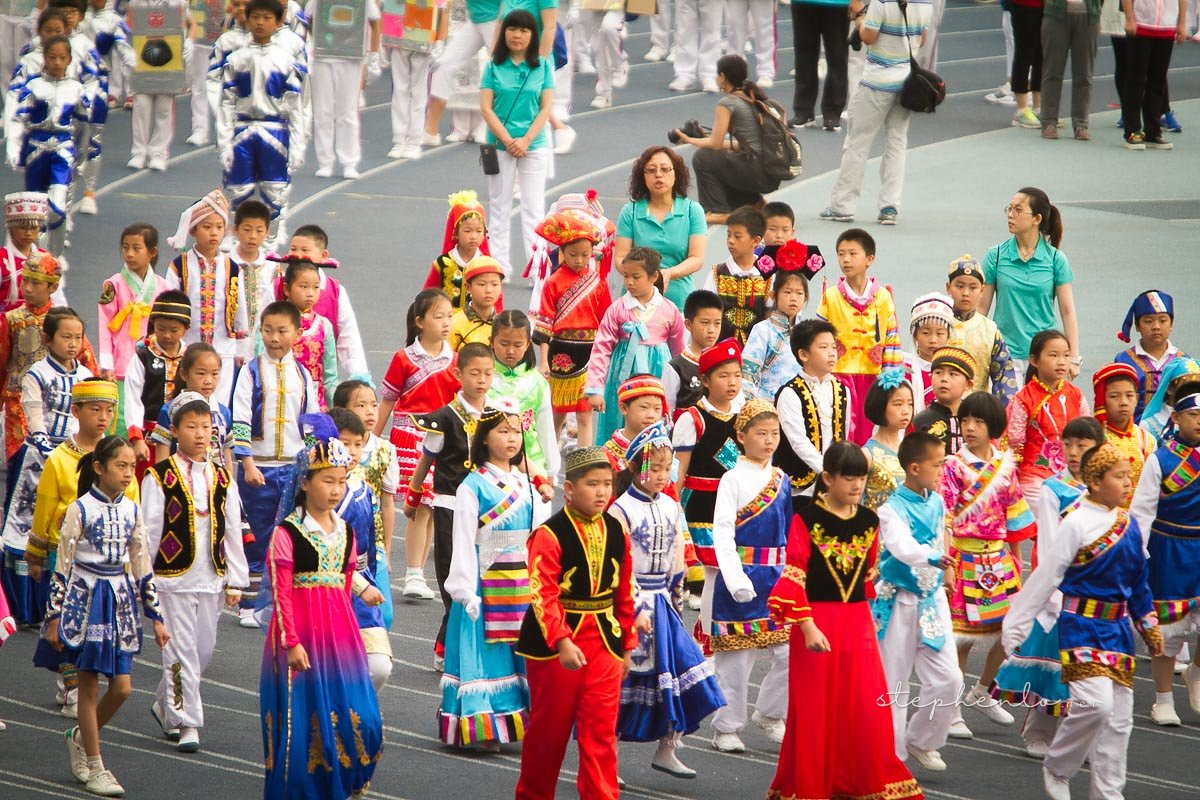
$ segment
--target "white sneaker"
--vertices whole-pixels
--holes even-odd
[[[471,134],[455,130],[447,134],[444,140],[448,143],[459,143],[467,141]]]
[[[194,753],[200,751],[200,742],[197,728],[191,727],[184,727],[180,729],[180,737],[177,746],[178,751],[186,753]]]
[[[435,593],[428,586],[423,575],[418,573],[406,576],[402,593],[404,597],[427,600],[435,598]]]
[[[674,63],[676,59],[676,52],[674,48],[672,48],[667,55],[665,60],[669,63]]]
[[[440,672],[444,672],[445,664],[445,660],[444,656],[438,655],[435,653],[433,661],[433,667],[435,671]]]
[[[598,95],[593,98],[590,104],[591,108],[596,109],[603,109],[610,108],[612,104],[611,96]]]
[[[577,137],[575,130],[571,127],[567,126],[553,131],[554,149],[555,155],[562,155],[569,154],[572,150]]]
[[[387,158],[392,159],[398,159],[405,158],[404,153],[406,146],[405,144],[394,144],[387,154]]]
[[[959,714],[952,722],[948,732],[948,738],[967,740],[973,739],[973,733]]]
[[[146,157],[139,155],[133,155],[129,160],[126,165],[128,169],[137,170],[144,169],[146,164]]]
[[[1181,721],[1173,705],[1162,705],[1155,703],[1151,706],[1150,717],[1152,722],[1159,726],[1166,727],[1177,727],[1182,725]]]
[[[1015,97],[1008,83],[998,87],[992,92],[984,96],[985,101],[994,104],[1005,106],[1015,107],[1016,103]]]
[[[1001,725],[1011,725],[1015,722],[1013,716],[1003,708],[999,701],[990,696],[979,692],[977,687],[973,687],[966,697],[966,704],[973,707],[994,723]]]
[[[77,726],[65,732],[68,745],[70,765],[71,770],[78,782],[87,784],[90,772],[87,762],[87,756],[79,736],[79,730]]]
[[[662,49],[656,46],[653,46],[644,57],[644,61],[651,62],[661,62],[667,57],[668,53]]]
[[[260,627],[257,621],[254,617],[253,609],[245,608],[238,611],[239,620],[238,625],[243,628],[251,629],[255,629]]]
[[[714,736],[712,742],[712,746],[717,750],[721,752],[732,753],[741,753],[745,751],[745,746],[737,733],[725,733],[717,732]]]
[[[1200,714],[1200,667],[1193,665],[1188,666],[1184,673],[1184,682],[1188,692],[1189,706],[1194,713]]]
[[[72,719],[78,719],[78,711],[77,702],[72,702],[61,705],[60,714],[65,717]]]
[[[405,145],[402,157],[409,160],[417,160],[421,158],[423,153],[422,148],[419,144],[413,143]]]
[[[701,610],[702,596],[693,593],[689,595],[688,602],[688,607],[690,610],[697,611]]]
[[[774,85],[774,79],[770,77],[760,77],[756,82],[757,86],[762,89],[771,89]]]
[[[577,59],[577,64],[576,71],[582,75],[596,75],[596,68],[591,57],[586,56],[582,56]]]
[[[165,172],[167,168],[166,158],[161,156],[151,157],[147,163],[147,168],[153,171]]]
[[[437,133],[432,134],[424,133],[421,138],[420,145],[426,147],[439,147],[443,142],[441,135]]]
[[[315,177],[322,178],[329,178],[333,177],[333,166],[327,167],[321,167],[317,169],[315,173]]]
[[[79,213],[89,215],[96,215],[98,212],[97,204],[94,196],[88,195],[84,195],[79,205],[78,209]]]
[[[207,134],[202,132],[193,132],[186,140],[187,143],[195,147],[199,147],[208,145],[210,140]]]
[[[692,90],[694,86],[693,81],[687,78],[677,77],[668,84],[668,90],[675,92],[688,92]]]
[[[355,166],[343,167],[343,178],[350,180],[358,179],[361,175]]]
[[[786,727],[785,721],[781,719],[768,717],[756,710],[752,715],[751,720],[754,724],[758,725],[767,735],[770,742],[777,744],[781,744],[783,740]]]
[[[168,728],[165,724],[166,716],[165,712],[157,698],[152,705],[150,711],[151,715],[158,724],[167,740],[179,741],[181,733],[179,728]]]
[[[612,80],[612,87],[616,89],[623,89],[627,87],[629,79],[629,67],[627,63],[622,63],[615,70]]]
[[[1048,797],[1052,800],[1070,800],[1071,796],[1069,780],[1054,775],[1043,766],[1043,782],[1045,791]]]
[[[1049,751],[1049,745],[1043,741],[1030,741],[1025,743],[1025,752],[1029,757],[1040,760],[1044,760]]]
[[[100,796],[111,797],[118,797],[124,795],[124,790],[111,771],[106,769],[92,775],[87,779],[86,786],[87,791]]]
[[[947,766],[937,750],[921,750],[910,745],[906,747],[908,754],[912,756],[922,768],[928,771],[935,772],[946,771]]]
[[[706,93],[711,93],[715,94],[720,92],[720,90],[715,79],[706,79],[702,81],[701,89]]]

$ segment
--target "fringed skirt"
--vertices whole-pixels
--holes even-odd
[[[1062,679],[1061,658],[1057,623],[1047,632],[1036,621],[1029,636],[1012,655],[1008,657],[997,674],[991,693],[993,697],[1008,703],[1028,706],[1051,716],[1065,716],[1069,705],[1069,689]]]

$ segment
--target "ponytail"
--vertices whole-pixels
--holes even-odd
[[[1060,211],[1051,202],[1045,191],[1035,187],[1025,187],[1017,192],[1026,196],[1029,202],[1031,214],[1041,217],[1039,232],[1051,246],[1058,249],[1063,238],[1064,228]]]

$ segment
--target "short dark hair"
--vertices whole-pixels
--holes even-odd
[[[978,391],[968,394],[961,402],[958,412],[959,420],[969,417],[983,421],[987,428],[989,438],[998,439],[1004,434],[1007,424],[1005,412],[1002,402],[996,397],[988,392]]]
[[[283,284],[286,287],[290,287],[302,272],[306,272],[310,271],[317,274],[319,280],[320,270],[311,260],[303,259],[290,259],[284,273]]]
[[[247,220],[261,220],[269,225],[271,218],[271,210],[263,203],[256,200],[245,200],[237,207],[234,217],[234,226],[235,228],[243,222]],[[274,0],[251,0],[258,3],[274,2]]]
[[[494,360],[494,356],[493,352],[489,346],[481,342],[470,342],[465,344],[458,350],[457,359],[457,363],[460,368],[464,367],[468,362],[478,359],[486,360],[490,363]]]
[[[339,434],[346,433],[354,435],[367,436],[367,431],[365,425],[360,417],[348,409],[334,406],[328,410],[328,414],[336,427]]]
[[[58,306],[50,309],[45,316],[42,326],[42,332],[48,338],[52,338],[55,334],[63,321],[71,319],[78,320],[83,328],[86,329],[86,325],[78,313],[72,308],[64,306]]]
[[[794,227],[795,221],[795,215],[793,210],[790,205],[781,201],[772,201],[765,204],[762,210],[762,214],[765,220],[778,217],[783,217],[788,219]]]
[[[528,339],[529,343],[524,354],[519,362],[531,369],[536,366],[536,353],[532,342],[530,321],[527,315],[518,309],[506,309],[495,314],[493,318],[491,340],[493,344],[498,332],[503,329],[524,331]]]
[[[871,423],[880,426],[886,425],[886,409],[893,394],[902,389],[906,389],[913,395],[913,387],[906,381],[898,384],[890,389],[883,389],[877,379],[869,388],[864,403],[864,414]]]
[[[87,4],[86,0],[49,0],[48,7],[58,9],[74,9],[78,11],[82,14],[86,13]]]
[[[706,309],[713,309],[723,312],[723,305],[721,299],[715,292],[699,289],[690,293],[685,300],[683,311],[684,316],[688,321],[695,319],[699,312]]]
[[[126,237],[137,236],[142,238],[145,248],[157,251],[159,244],[159,233],[156,227],[146,222],[135,222],[125,227],[122,232],[121,237],[121,243]],[[158,255],[156,251],[154,258],[150,261],[152,266],[157,266]]]
[[[690,181],[690,173],[684,160],[673,148],[663,145],[652,145],[644,150],[633,164],[629,185],[629,191],[630,199],[636,202],[650,197],[644,173],[646,166],[651,158],[660,153],[666,154],[672,164],[674,172],[674,181],[672,189],[673,196],[677,198],[683,198],[687,197]]]
[[[875,256],[876,252],[876,244],[874,238],[866,230],[859,228],[851,228],[841,233],[836,241],[835,250],[844,242],[856,242],[862,247],[867,256]]]
[[[351,379],[339,383],[334,392],[332,403],[333,407],[338,408],[346,408],[351,398],[355,392],[361,389],[368,389],[374,393],[374,388],[366,381],[359,379]]]
[[[1072,439],[1081,439],[1093,441],[1098,445],[1107,441],[1103,425],[1099,420],[1092,416],[1081,416],[1073,419],[1064,426],[1061,437],[1063,440]]]
[[[922,431],[916,431],[907,435],[901,442],[898,450],[897,457],[900,464],[905,470],[912,464],[923,461],[930,457],[930,451],[936,450],[938,455],[944,455],[945,447],[942,441],[933,434]]]
[[[267,305],[262,311],[260,315],[260,322],[265,320],[268,316],[280,316],[287,317],[298,330],[302,324],[301,312],[298,307],[289,301],[283,300],[278,300]]]
[[[284,12],[282,4],[277,0],[249,0],[246,5],[245,13],[248,18],[252,12],[265,10],[275,16],[277,21],[281,21],[284,16]]]
[[[67,50],[68,61],[72,60],[73,55],[69,38],[63,35],[57,35],[51,37],[43,43],[42,49],[44,53],[48,53],[54,47],[58,45],[63,45]]]
[[[836,475],[846,477],[859,477],[866,476],[869,471],[869,462],[862,448],[852,442],[843,440],[832,443],[823,458],[823,471]]]
[[[531,69],[540,66],[540,34],[538,20],[528,11],[522,8],[518,8],[508,13],[502,20],[492,53],[492,60],[494,64],[499,65],[509,60],[511,52],[507,44],[505,35],[508,29],[513,28],[525,29],[530,31],[530,40],[525,55],[525,62]],[[553,36],[555,32],[551,31],[549,35]]]
[[[726,222],[726,228],[736,225],[744,227],[752,238],[761,238],[765,232],[765,218],[759,210],[751,206],[742,206],[729,213]]]
[[[837,334],[836,328],[828,321],[821,319],[814,318],[799,321],[793,328],[790,344],[794,354],[802,350],[807,351],[812,345],[817,336],[823,333],[829,333],[836,338]]]
[[[40,34],[41,30],[48,21],[55,20],[62,22],[65,28],[66,23],[65,16],[60,8],[52,7],[47,7],[38,15],[36,27],[36,32]]]
[[[647,247],[633,247],[623,260],[623,264],[631,262],[642,265],[648,276],[653,279],[657,277],[661,271],[661,265],[662,259],[660,254],[654,249]]]
[[[322,249],[328,249],[328,236],[324,230],[319,226],[314,224],[307,224],[299,227],[292,234],[292,239],[299,237],[311,239]]]

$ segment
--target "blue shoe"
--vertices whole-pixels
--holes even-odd
[[[821,220],[835,222],[852,222],[854,218],[853,214],[844,214],[836,211],[830,207],[826,207],[817,217]]]
[[[878,224],[888,226],[894,226],[897,224],[898,210],[892,206],[886,206],[880,210],[877,220]]]
[[[1172,110],[1168,110],[1161,118],[1161,127],[1165,130],[1174,133],[1182,133],[1183,129]]]

